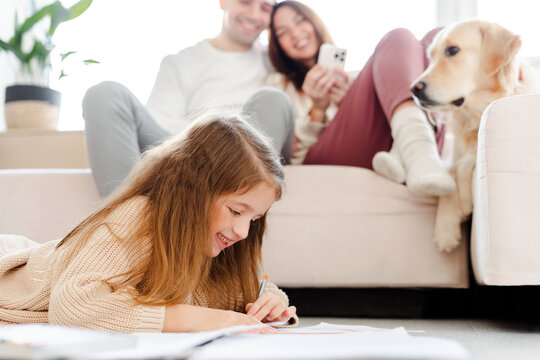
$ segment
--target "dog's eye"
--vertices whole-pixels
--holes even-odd
[[[459,51],[460,49],[458,47],[454,46],[450,46],[446,48],[445,53],[448,56],[452,56],[456,55]]]

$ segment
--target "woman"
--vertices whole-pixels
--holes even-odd
[[[283,1],[274,7],[270,29],[269,56],[278,73],[269,76],[267,83],[285,90],[292,99],[296,115],[296,140],[291,163],[346,165],[372,169],[372,162],[376,171],[398,182],[406,182],[412,191],[421,195],[444,195],[456,190],[454,181],[444,168],[438,154],[434,135],[423,111],[413,103],[409,85],[426,67],[425,48],[437,31],[432,31],[420,42],[406,29],[398,29],[391,32],[382,39],[363,69],[350,86],[347,72],[337,68],[332,72],[316,63],[320,44],[332,42],[330,35],[319,17],[308,6],[296,1]],[[395,157],[387,153],[392,146]],[[442,140],[442,130],[437,137]]]
[[[283,184],[283,172],[279,159],[268,142],[241,118],[212,116],[197,122],[185,132],[146,152],[127,180],[98,211],[86,219],[60,241],[29,245],[0,236],[0,324],[19,323],[46,323],[123,332],[152,331],[175,332],[205,331],[236,325],[252,325],[270,321],[287,321],[295,316],[295,308],[288,306],[287,296],[274,285],[267,285],[265,294],[257,298],[262,244],[267,210],[281,195]],[[260,332],[273,332],[269,326],[263,326]]]

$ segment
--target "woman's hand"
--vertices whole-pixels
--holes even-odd
[[[334,84],[335,78],[331,71],[324,67],[319,65],[314,65],[307,73],[302,86],[303,92],[311,98],[313,102],[313,107],[319,110],[326,111],[330,103],[330,90]]]
[[[329,91],[329,97],[330,101],[337,105],[339,107],[343,99],[347,93],[350,87],[349,78],[347,72],[337,66],[334,70],[334,74],[335,80],[332,86]]]
[[[270,292],[266,292],[253,303],[250,303],[246,305],[247,314],[250,315],[263,322],[278,322],[287,321],[296,314],[296,308],[292,306],[287,307],[280,297]]]
[[[234,326],[247,325],[260,325],[261,327],[248,331],[258,333],[276,333],[277,331],[273,328],[263,324],[260,320],[253,316],[233,311],[214,309],[182,304],[166,306],[164,323],[162,332],[189,332],[210,331]]]

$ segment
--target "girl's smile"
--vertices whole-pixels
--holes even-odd
[[[221,233],[217,233],[215,237],[215,239],[219,248],[222,250],[224,249],[233,243],[234,243],[234,241],[230,239],[229,239],[222,234]]]

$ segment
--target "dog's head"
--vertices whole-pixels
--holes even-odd
[[[497,24],[478,20],[469,20],[449,26],[439,32],[428,49],[429,66],[419,78],[412,83],[411,90],[417,103],[421,106],[429,110],[457,107],[467,104],[489,101],[487,98],[505,96],[504,92],[508,86],[508,79],[518,78],[516,56],[521,46],[521,38]]]

